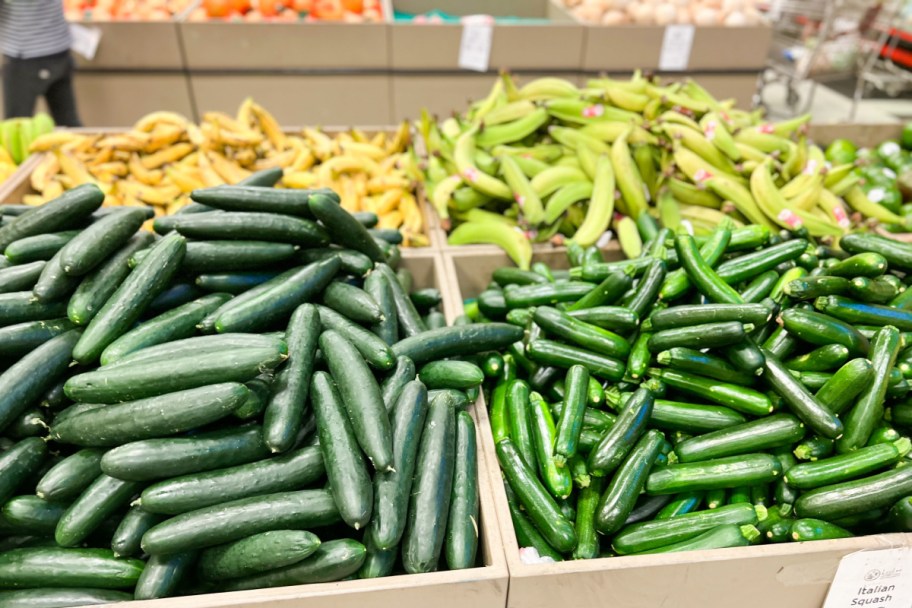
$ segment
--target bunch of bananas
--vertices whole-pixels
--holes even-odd
[[[794,229],[805,228],[812,236],[837,238],[863,218],[900,225],[905,219],[866,198],[851,165],[830,166],[820,148],[807,140],[805,133],[809,115],[778,123],[763,122],[761,113],[736,110],[733,101],[719,101],[694,81],[665,85],[637,73],[628,81],[607,78],[591,79],[583,89],[559,78],[540,78],[520,87],[504,72],[486,98],[472,105],[465,113],[438,123],[424,112],[418,126],[425,142],[424,181],[428,197],[446,229],[455,226],[449,236],[450,244],[489,243],[500,245],[522,268],[529,265],[532,243],[569,237],[583,247],[596,244],[612,225],[622,238],[637,231],[616,229],[651,215],[673,230],[683,226],[697,234],[708,234],[722,219]]]
[[[189,195],[194,189],[236,183],[258,170],[280,167],[285,170],[281,185],[290,188],[330,187],[339,192],[344,206],[351,211],[374,211],[380,216],[379,227],[402,229],[405,244],[424,247],[428,244],[423,218],[414,194],[414,185],[420,174],[414,155],[409,151],[410,136],[408,123],[400,126],[395,133],[382,132],[371,136],[358,130],[331,135],[311,127],[298,134],[285,133],[267,110],[248,98],[240,107],[235,117],[219,112],[207,112],[199,125],[173,112],[155,112],[140,119],[128,132],[108,134],[93,134],[59,131],[40,136],[31,143],[30,151],[46,154],[29,179],[36,194],[26,196],[23,202],[37,206],[82,183],[96,183],[106,194],[105,205],[152,206],[157,216],[173,214],[189,202]]]
[[[52,131],[55,126],[52,118],[45,113],[39,113],[31,118],[17,118],[0,121],[0,182],[4,181],[16,171],[17,166],[23,162],[29,155],[29,148],[34,139]]]

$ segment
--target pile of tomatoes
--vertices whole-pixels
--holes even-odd
[[[190,13],[188,18],[192,21],[204,21],[214,19],[236,19],[248,21],[335,21],[358,22],[381,22],[383,18],[380,0],[203,0],[202,5]]]

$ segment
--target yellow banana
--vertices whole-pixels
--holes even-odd
[[[95,165],[89,168],[90,173],[96,176],[100,181],[111,182],[114,176],[119,177],[124,177],[130,172],[126,164],[118,161],[117,161]],[[104,179],[100,178],[103,175],[107,177]]]
[[[47,200],[52,200],[60,196],[65,192],[63,186],[58,180],[52,180],[48,182],[46,187],[41,190],[42,196]]]
[[[63,153],[56,153],[57,159],[62,173],[72,180],[73,186],[89,183],[95,183],[96,180],[90,175],[84,164],[70,155]]]
[[[422,232],[424,221],[421,211],[415,198],[411,193],[403,193],[399,206],[404,218],[404,225],[405,229],[408,234],[416,234]]]
[[[285,150],[287,144],[285,135],[274,116],[259,104],[253,102],[252,111],[260,127],[276,151],[281,151]]]
[[[293,171],[285,174],[282,179],[282,183],[286,188],[307,189],[312,188],[316,186],[318,181],[317,176],[313,173],[306,171]]]
[[[473,222],[469,221],[459,225],[449,234],[448,241],[449,245],[483,244],[494,244],[503,249],[516,265],[523,269],[528,269],[531,263],[532,251],[531,243],[523,231],[516,227],[500,222]]]
[[[135,153],[131,155],[127,165],[130,174],[139,181],[147,185],[155,186],[161,182],[163,175],[162,171],[158,170],[149,170],[143,165],[138,155]]]
[[[150,136],[146,133],[140,133],[129,132],[121,135],[113,135],[104,137],[94,145],[98,148],[109,148],[121,150],[125,150],[129,152],[138,152],[143,150],[150,140]]]
[[[204,188],[205,184],[199,176],[193,174],[189,171],[180,168],[176,165],[172,165],[164,167],[164,173],[172,184],[176,185],[181,192],[189,194],[194,190]],[[139,180],[148,185],[154,185],[143,180]],[[133,171],[133,176],[138,178],[137,174]]]
[[[385,145],[390,152],[398,152],[406,150],[411,142],[411,137],[410,126],[408,122],[400,123],[392,140]]]
[[[430,194],[430,202],[440,218],[442,222],[448,222],[449,218],[449,205],[454,193],[463,183],[463,178],[459,175],[451,175],[436,184]]]
[[[375,146],[370,143],[349,142],[340,144],[343,154],[361,155],[378,162],[388,158],[388,152],[381,147]]]
[[[166,164],[178,161],[185,156],[193,152],[193,145],[189,143],[178,143],[150,155],[143,157],[141,162],[146,169],[152,170],[160,167]]]
[[[168,147],[177,142],[183,137],[186,131],[183,127],[165,124],[161,124],[148,134],[150,137],[143,149],[144,153],[150,154]]]
[[[331,157],[333,153],[332,149],[333,145],[332,139],[324,133],[316,129],[306,127],[303,131],[304,136],[310,143],[312,152],[316,158],[322,161]]]
[[[185,128],[189,121],[183,116],[174,112],[164,111],[159,111],[148,114],[143,117],[134,125],[133,130],[141,132],[150,132],[158,125],[163,123],[180,127]]]
[[[610,157],[619,190],[622,196],[618,203],[619,208],[623,207],[626,216],[637,217],[648,208],[647,196],[648,191],[631,153],[627,140],[627,135],[619,137],[612,145]]]
[[[250,171],[243,169],[235,163],[229,160],[222,155],[216,152],[210,152],[209,155],[213,169],[229,184],[235,184],[250,176]]]
[[[252,129],[254,127],[255,121],[253,110],[254,101],[251,97],[247,97],[240,105],[236,117],[236,123],[242,126],[246,130]]]
[[[30,183],[33,189],[38,192],[44,192],[53,178],[60,172],[61,168],[57,155],[51,154],[46,154],[35,168],[30,177]]]
[[[199,154],[197,159],[202,180],[206,187],[213,187],[224,184],[225,182],[217,172],[213,168],[211,163],[205,154]]]
[[[87,137],[68,131],[54,131],[40,136],[33,140],[30,145],[28,151],[31,153],[37,153],[46,152],[76,140],[83,140]]]

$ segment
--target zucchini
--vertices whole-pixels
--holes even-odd
[[[792,540],[800,542],[818,540],[827,540],[853,537],[854,534],[832,523],[817,519],[809,518],[796,519],[792,524],[790,536]]]
[[[534,322],[546,332],[590,351],[616,358],[626,358],[630,351],[630,344],[622,337],[610,331],[584,322],[574,318],[554,308],[546,306],[539,306],[534,313]]]
[[[831,439],[835,439],[842,436],[844,428],[842,423],[836,415],[821,404],[789,371],[771,351],[763,351],[766,359],[764,374],[764,379],[784,401],[791,411],[801,419],[808,427],[819,435]],[[797,437],[795,441],[801,438]]]
[[[633,286],[633,278],[628,271],[610,273],[601,283],[568,308],[568,312],[580,311],[600,307],[606,304],[613,304],[625,293]]]
[[[649,420],[653,410],[655,400],[652,393],[648,390],[641,387],[628,400],[624,409],[616,421],[602,438],[597,447],[590,452],[587,464],[587,468],[590,474],[597,477],[610,475],[621,465],[634,446],[646,431]]]
[[[676,464],[654,469],[650,475],[645,490],[651,494],[672,494],[685,491],[713,490],[723,488],[733,488],[745,485],[753,485],[775,481],[782,472],[781,465],[775,457],[769,454],[756,453],[715,459],[692,463]]]
[[[81,276],[88,273],[125,245],[147,219],[143,210],[126,208],[110,213],[90,225],[78,235],[69,241],[59,252],[59,263],[66,274],[72,276]]]
[[[908,496],[899,500],[892,507],[889,512],[890,521],[894,529],[904,532],[908,532],[912,531],[912,496]]]
[[[755,390],[745,387],[716,381],[705,378],[668,369],[662,369],[650,368],[649,374],[670,386],[683,392],[694,395],[751,416],[763,416],[773,412],[773,405],[768,396]]]
[[[534,459],[538,466],[539,474],[549,492],[556,498],[566,500],[572,491],[572,479],[570,471],[566,467],[558,466],[558,461],[555,457],[553,448],[556,436],[555,424],[548,406],[540,394],[533,392],[530,396],[528,407],[531,415],[531,425],[534,449]]]
[[[912,311],[882,305],[861,303],[839,296],[829,296],[816,299],[814,303],[815,308],[828,316],[840,320],[844,323],[875,326],[893,326],[904,332],[912,331]]]
[[[145,565],[140,560],[116,558],[110,550],[48,547],[14,549],[0,554],[0,587],[11,588],[42,588],[51,585],[62,588],[111,589],[133,589]]]
[[[853,353],[862,355],[867,354],[869,347],[869,342],[862,334],[849,324],[817,312],[793,308],[780,313],[785,330],[803,341],[820,346],[831,344],[840,344],[848,348]]]
[[[688,277],[699,293],[703,294],[710,302],[733,304],[743,304],[744,301],[738,292],[725,281],[701,256],[693,237],[685,234],[675,238],[675,250]],[[724,227],[716,231],[724,233],[729,231]]]
[[[235,579],[273,570],[297,563],[310,556],[320,548],[320,539],[311,532],[299,530],[276,530],[265,532],[223,545],[203,550],[199,556],[198,571],[202,580],[215,581]]]
[[[249,240],[284,243],[306,247],[323,247],[329,244],[329,236],[324,228],[311,220],[281,214],[257,212],[226,212],[214,214],[190,214],[182,216],[173,216],[166,226],[160,219],[155,221],[154,228],[157,233],[164,234],[174,230],[189,238],[207,240]]]
[[[576,364],[584,365],[592,375],[611,381],[618,381],[623,378],[626,364],[614,358],[598,354],[588,350],[543,339],[537,339],[530,342],[527,352],[528,356],[531,360],[544,365],[566,368]]]
[[[622,527],[635,506],[636,501],[643,489],[661,449],[664,437],[660,431],[651,428],[642,436],[630,452],[613,477],[599,503],[596,516],[596,529],[603,534],[613,534]]]
[[[9,261],[16,265],[32,262],[51,259],[58,251],[80,232],[79,229],[54,233],[38,234],[17,240],[6,247],[4,254]]]
[[[468,355],[495,350],[501,350],[522,339],[524,329],[505,323],[488,323],[471,325],[454,326],[432,330],[403,339],[393,345],[392,352],[396,357],[407,356],[417,364],[440,359]]]
[[[755,376],[737,369],[723,359],[714,355],[689,348],[681,347],[676,347],[668,350],[659,352],[656,356],[656,361],[661,365],[668,366],[675,370],[718,380],[723,382],[749,386],[753,383]]]
[[[643,552],[643,554],[666,553],[688,551],[701,551],[705,550],[747,546],[758,540],[760,536],[759,531],[753,526],[722,525],[699,535],[692,539]]]
[[[626,307],[620,306],[599,306],[591,308],[576,310],[568,310],[567,314],[571,317],[592,325],[616,332],[626,333],[636,330],[640,322],[635,312]]]
[[[559,417],[553,451],[556,463],[560,466],[564,466],[566,462],[577,454],[579,439],[585,419],[590,376],[587,369],[580,365],[574,365],[568,371],[565,378],[565,394],[563,400],[563,407]]]
[[[728,407],[697,404],[657,399],[654,404],[650,420],[652,425],[662,430],[689,433],[698,435],[733,427],[747,422],[746,418],[738,412]]]
[[[679,443],[674,448],[680,462],[694,462],[760,451],[793,444],[805,436],[805,426],[795,417],[787,414],[776,414],[690,438]]]
[[[676,306],[654,312],[642,323],[643,330],[654,331],[683,327],[688,327],[710,323],[736,322],[758,326],[765,325],[772,317],[772,310],[764,304],[720,304],[686,305]]]
[[[280,167],[273,167],[271,168],[263,169],[255,172],[238,182],[235,186],[251,186],[272,187],[283,177],[284,170]]]
[[[79,545],[101,525],[105,520],[127,504],[141,489],[141,483],[119,480],[102,474],[69,506],[58,522],[54,534],[55,541],[62,547],[73,547]]]
[[[850,480],[884,468],[900,460],[912,450],[912,442],[907,438],[902,438],[894,442],[863,447],[853,452],[811,462],[800,463],[789,469],[784,478],[789,485],[803,490],[808,490]]]
[[[907,271],[912,270],[912,249],[907,244],[891,239],[872,234],[852,233],[840,239],[840,247],[846,251],[853,254],[868,252],[880,254],[886,260],[890,267],[900,270]]]
[[[865,511],[881,508],[888,508],[901,498],[912,494],[912,467],[901,467],[871,476],[822,487],[803,494],[795,503],[795,511],[799,517],[811,517],[830,521]]]
[[[654,259],[638,282],[631,298],[623,300],[622,305],[627,306],[640,318],[644,318],[657,299],[666,276],[666,264],[664,260]]]
[[[453,476],[450,510],[447,520],[445,542],[445,556],[448,570],[456,570],[470,568],[475,565],[479,538],[478,524],[479,520],[478,470],[477,461],[476,430],[474,422],[470,414],[464,411],[457,414],[456,420],[455,470]]]
[[[622,529],[612,540],[612,547],[618,554],[623,555],[643,552],[691,539],[722,525],[756,525],[758,521],[757,511],[752,504],[742,503],[688,513],[671,518],[632,524]]]
[[[227,501],[235,501],[261,495],[288,491],[303,487],[322,478],[325,472],[324,458],[320,446],[309,446],[283,455],[250,463],[171,478],[151,485],[144,489],[139,503],[147,512],[174,515],[211,507]]]
[[[529,285],[520,287],[510,286],[503,290],[507,308],[523,308],[547,305],[552,305],[564,302],[575,302],[592,291],[594,287],[591,283],[583,282],[566,282],[562,283],[548,283]]]
[[[326,541],[308,558],[290,566],[261,574],[236,580],[225,585],[225,590],[232,591],[317,583],[325,583],[344,579],[358,572],[366,558],[367,550],[362,544],[350,539]]]
[[[746,329],[753,328],[736,321],[713,323],[667,329],[651,334],[647,345],[650,352],[656,353],[678,347],[697,349],[725,347],[743,342],[747,336]]]
[[[105,197],[104,193],[95,184],[83,184],[66,191],[60,196],[38,207],[33,208],[15,217],[13,221],[4,224],[0,230],[0,250],[5,250],[11,243],[26,237],[53,232],[74,227],[87,218],[102,205]]]
[[[825,372],[841,366],[849,359],[850,353],[849,349],[840,344],[830,344],[818,348],[799,356],[795,356],[783,362],[790,371],[819,372]]]

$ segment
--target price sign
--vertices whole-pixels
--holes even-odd
[[[481,72],[487,72],[489,65],[493,34],[493,23],[489,17],[478,18],[474,17],[468,17],[463,20],[463,28],[459,53],[458,66],[463,69]]]
[[[695,32],[695,26],[688,24],[669,25],[665,28],[659,61],[659,71],[683,71],[688,68]]]
[[[70,29],[72,41],[71,46],[72,50],[90,61],[94,59],[102,36],[101,30],[97,28],[86,27],[75,23],[70,23]]]
[[[902,548],[862,551],[847,555],[841,560],[827,596],[823,608],[909,608],[912,604],[912,546]]]

